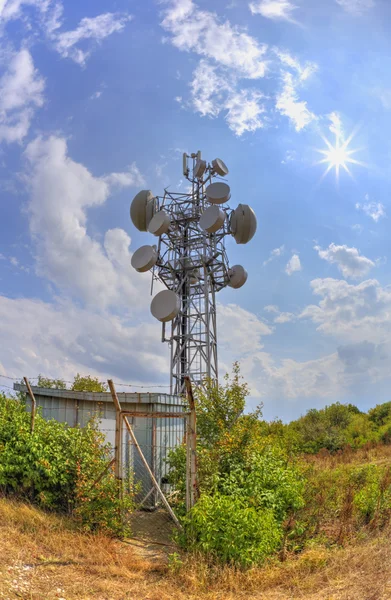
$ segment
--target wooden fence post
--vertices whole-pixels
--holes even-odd
[[[115,388],[113,381],[109,378],[108,382],[116,412],[116,419],[115,442],[115,458],[114,456],[115,464],[115,476],[117,480],[121,480],[122,478],[122,423],[121,407]]]
[[[198,496],[197,471],[197,446],[196,423],[196,413],[194,397],[190,377],[184,376],[190,412],[187,419],[187,424],[188,430],[186,438],[187,452],[187,465],[186,488],[186,500],[187,510],[190,510],[196,503]]]
[[[24,377],[24,381],[28,391],[28,393],[31,399],[31,426],[30,430],[32,434],[33,433],[35,424],[36,406],[36,401],[29,382],[27,378],[28,377]]]

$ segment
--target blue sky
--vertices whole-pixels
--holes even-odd
[[[250,273],[247,284],[239,290],[226,289],[219,294],[219,360],[222,373],[237,359],[251,388],[250,406],[263,402],[265,416],[289,419],[337,400],[353,402],[363,409],[389,399],[391,289],[389,271],[391,240],[388,231],[390,178],[391,84],[389,73],[391,4],[384,0],[217,0],[117,1],[0,0],[0,341],[0,376],[14,377],[44,375],[72,379],[77,371],[149,387],[168,384],[168,348],[160,343],[160,327],[149,314],[149,276],[132,271],[130,256],[149,236],[136,231],[129,221],[129,203],[138,189],[149,188],[160,195],[166,185],[184,190],[180,153],[201,150],[207,160],[219,156],[228,164],[233,207],[239,202],[251,204],[258,217],[258,232],[250,244],[238,247],[232,239],[227,244],[231,264],[242,263]],[[11,381],[0,377],[1,385]]]

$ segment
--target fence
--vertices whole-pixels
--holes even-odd
[[[41,397],[40,401],[44,418],[51,418],[53,411],[64,411],[63,420],[69,419],[71,423],[86,424],[92,415],[98,416],[101,430],[112,445],[113,453],[107,468],[114,468],[119,484],[120,493],[128,493],[131,484],[136,491],[135,499],[136,509],[129,517],[133,534],[136,538],[161,543],[170,543],[173,528],[181,527],[175,511],[176,498],[168,482],[169,460],[169,453],[184,442],[186,446],[186,508],[190,509],[194,505],[197,496],[196,477],[196,448],[195,409],[190,380],[186,380],[188,400],[190,411],[185,414],[179,405],[168,404],[140,403],[131,405],[126,402],[127,395],[120,394],[125,400],[125,404],[121,406],[113,381],[108,380],[112,402],[108,403],[107,398],[110,394],[93,394],[98,400],[92,402],[90,393],[83,401],[83,394],[79,394],[80,398],[66,398],[72,394],[61,392],[61,399]],[[31,411],[31,429],[33,430],[37,403],[29,382],[25,377],[26,388],[32,402]],[[99,402],[101,395],[106,401]]]

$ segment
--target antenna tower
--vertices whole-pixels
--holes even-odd
[[[171,354],[170,385],[172,393],[180,395],[185,393],[185,376],[189,375],[196,386],[203,386],[206,378],[217,381],[218,377],[217,329],[216,318],[216,293],[227,286],[239,288],[247,281],[247,273],[242,266],[236,265],[230,268],[224,242],[227,235],[232,235],[238,244],[248,243],[256,232],[256,217],[250,206],[241,204],[233,211],[225,204],[230,198],[230,186],[221,179],[228,175],[228,170],[222,159],[215,159],[210,164],[201,158],[201,151],[190,155],[183,154],[183,173],[190,185],[186,193],[165,190],[163,196],[154,196],[150,190],[143,190],[136,195],[131,204],[130,213],[131,219],[137,230],[150,232],[159,239],[156,245],[141,246],[132,256],[132,266],[139,272],[152,271],[152,289],[155,281],[159,281],[166,288],[157,293],[151,302],[151,312],[162,324],[162,342],[169,342]]]

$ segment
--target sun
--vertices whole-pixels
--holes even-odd
[[[348,166],[350,164],[354,164],[364,166],[364,164],[351,156],[359,151],[359,149],[349,149],[354,135],[354,131],[344,142],[340,129],[338,127],[335,131],[335,141],[334,145],[326,138],[322,136],[322,138],[326,145],[326,149],[316,151],[320,153],[325,157],[316,164],[328,164],[327,168],[322,177],[322,179],[333,169],[335,169],[336,179],[339,180],[341,168],[345,170],[351,177],[352,175]]]

